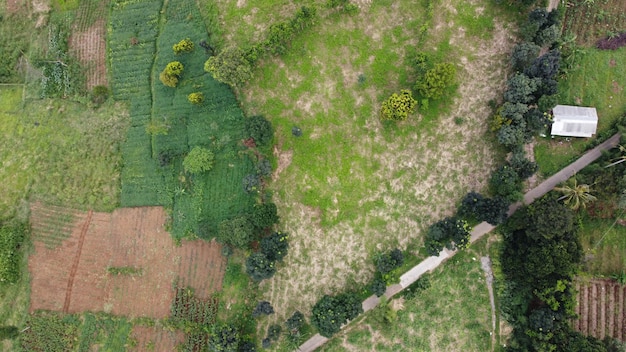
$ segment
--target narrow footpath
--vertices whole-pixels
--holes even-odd
[[[560,183],[564,182],[588,165],[592,163],[602,155],[602,152],[607,151],[617,146],[620,140],[620,133],[617,133],[606,141],[587,152],[581,157],[525,194],[523,202],[519,202],[510,206],[509,211],[509,216],[515,212],[522,204],[526,205],[530,204],[534,201],[547,193]],[[433,256],[426,259],[408,271],[400,277],[400,283],[387,287],[385,294],[386,298],[390,298],[409,286],[425,273],[432,271],[445,261],[454,255],[458,251],[452,251],[444,248],[437,257]],[[297,351],[300,352],[311,352],[326,343],[329,339],[318,334],[316,334],[300,346]],[[475,226],[471,234],[471,244],[476,241],[486,234],[492,231],[496,227],[488,223],[483,222]],[[365,313],[374,308],[379,304],[380,300],[376,295],[372,295],[361,303]]]

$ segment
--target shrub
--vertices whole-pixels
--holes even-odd
[[[517,174],[520,179],[524,180],[528,178],[534,174],[538,169],[538,165],[534,162],[527,159],[523,153],[514,153],[511,159],[510,164]]]
[[[405,289],[402,294],[406,299],[412,299],[416,297],[418,293],[431,287],[430,278],[429,274],[424,274]]]
[[[540,47],[533,43],[529,42],[523,42],[516,45],[513,49],[511,56],[511,62],[514,69],[518,71],[522,71],[531,64],[533,60],[537,58],[540,51]]]
[[[246,193],[257,192],[260,190],[261,181],[258,175],[254,174],[250,174],[245,176],[242,182],[243,182],[243,188]]]
[[[166,86],[171,87],[173,88],[177,86],[178,81],[178,77],[172,75],[168,75],[165,71],[162,71],[159,76],[160,81]]]
[[[521,197],[522,183],[516,171],[510,165],[503,165],[494,172],[493,172],[489,181],[490,190],[495,196],[499,196],[509,201],[516,201]]]
[[[279,218],[277,214],[277,206],[273,203],[266,203],[262,204],[258,204],[254,206],[253,211],[251,216],[251,220],[255,228],[259,230],[261,229],[265,229],[270,227],[279,221]]]
[[[249,276],[255,281],[259,282],[265,279],[271,278],[274,274],[276,270],[275,263],[267,258],[265,254],[258,252],[259,253],[254,253],[247,258],[246,263],[246,271]]]
[[[246,248],[253,237],[254,227],[247,216],[239,216],[232,219],[223,221],[218,225],[218,234],[217,238],[218,242],[231,245],[238,248]]]
[[[485,198],[481,194],[474,191],[470,191],[463,198],[457,212],[459,216],[468,217],[474,217],[478,219],[477,213],[479,213],[480,209]]]
[[[164,71],[166,74],[179,77],[182,73],[184,69],[184,66],[178,61],[174,61],[167,64]]]
[[[538,107],[539,111],[545,113],[550,111],[557,105],[559,100],[558,95],[554,94],[552,95],[543,95],[539,98],[538,103]]]
[[[555,49],[549,51],[545,54],[535,59],[531,64],[531,65],[524,70],[525,74],[532,78],[541,78],[544,82],[547,80],[553,80],[557,75],[559,71],[560,67],[561,55],[559,50]]]
[[[430,99],[437,99],[441,97],[446,89],[454,83],[456,72],[456,67],[450,63],[440,63],[435,65],[432,69],[428,70],[422,78],[417,82],[415,87],[418,92],[423,96]]]
[[[15,326],[0,326],[0,341],[9,339],[13,339],[17,337],[19,334],[19,329]]]
[[[296,137],[298,137],[302,136],[302,131],[300,127],[294,126],[292,128],[292,135]]]
[[[238,350],[240,337],[239,332],[232,324],[215,324],[212,329],[209,340],[209,350],[217,352],[237,352]]]
[[[263,159],[258,162],[256,169],[258,174],[262,177],[270,177],[272,173],[272,167],[270,161],[267,159]]]
[[[27,226],[23,224],[0,224],[0,284],[12,284],[18,282],[21,276],[20,265],[22,255],[21,246],[27,231]]]
[[[385,280],[379,275],[375,275],[375,276],[370,285],[370,289],[377,297],[381,297],[386,291],[387,286]]]
[[[410,90],[401,90],[400,94],[394,93],[391,95],[389,99],[383,102],[381,110],[381,120],[406,120],[409,114],[413,112],[417,104],[417,100],[413,99],[412,94]]]
[[[448,217],[431,225],[428,230],[426,235],[425,244],[426,249],[429,255],[433,256],[437,256],[444,247],[451,249],[459,248],[460,249],[466,248],[469,243],[470,235],[470,227],[466,221],[455,217]]]
[[[188,38],[182,40],[176,44],[173,45],[173,50],[175,54],[185,53],[190,52],[194,50],[194,43]]]
[[[273,341],[277,341],[280,336],[280,334],[282,331],[281,325],[277,324],[273,324],[269,326],[268,331],[267,338],[268,338]]]
[[[233,87],[238,87],[242,85],[250,79],[252,75],[252,72],[250,63],[245,57],[244,51],[237,47],[229,47],[215,56],[210,57],[204,64],[204,71],[211,73],[214,78],[219,81],[227,84]]]
[[[183,166],[185,171],[192,174],[197,174],[211,170],[213,166],[214,162],[214,154],[210,150],[197,146],[195,146],[183,160]]]
[[[280,232],[276,232],[269,236],[262,239],[260,244],[261,248],[261,252],[271,261],[281,261],[287,255],[289,246],[288,239],[288,234]]]
[[[245,120],[245,128],[248,135],[255,140],[256,145],[267,145],[272,140],[274,132],[271,124],[265,117],[260,115],[250,117]]]
[[[93,88],[91,95],[91,100],[93,104],[97,107],[103,104],[108,98],[110,94],[109,88],[105,86],[101,85],[98,85]]]
[[[295,311],[289,319],[288,318],[285,324],[287,328],[291,333],[296,332],[297,332],[301,329],[305,322],[305,319],[303,314],[299,311]]]
[[[376,267],[378,272],[384,276],[396,268],[402,265],[404,261],[404,255],[400,249],[396,248],[388,253],[382,253],[377,257],[375,261]]]
[[[193,92],[195,93],[190,93],[188,96],[188,101],[193,104],[197,105],[202,103],[204,101],[204,97],[203,93],[199,92]]]
[[[363,312],[362,305],[359,299],[356,295],[348,293],[344,293],[334,296],[324,295],[312,308],[311,324],[316,327],[321,335],[329,338],[340,330],[341,326],[356,317]]]
[[[257,317],[263,315],[269,315],[274,314],[274,310],[270,302],[266,301],[260,301],[255,308],[252,313],[253,317]]]

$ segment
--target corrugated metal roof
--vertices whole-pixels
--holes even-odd
[[[579,137],[590,137],[596,133],[598,119],[596,109],[594,108],[561,105],[557,105],[553,110],[553,121],[551,134],[553,135]]]

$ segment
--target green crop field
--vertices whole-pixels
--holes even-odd
[[[113,73],[113,89],[116,99],[129,101],[132,126],[129,130],[127,141],[123,147],[124,165],[122,172],[122,206],[164,205],[172,209],[172,232],[177,236],[193,235],[212,236],[220,222],[247,211],[254,202],[254,198],[243,191],[242,181],[245,175],[255,172],[253,159],[243,149],[241,142],[244,137],[244,116],[230,88],[216,81],[202,69],[208,55],[197,43],[208,40],[207,32],[194,4],[178,0],[169,2],[162,8],[162,2],[135,2],[119,1],[113,3],[110,32],[110,61]],[[194,145],[211,149],[215,155],[215,164],[210,173],[191,176],[183,173],[181,160]],[[176,88],[164,86],[159,80],[159,74],[170,61],[180,61],[185,69]],[[185,38],[190,38],[197,46],[192,53],[173,54],[172,45]],[[198,106],[189,103],[186,96],[193,92],[202,92],[206,101]],[[149,124],[164,126],[164,133],[148,133],[146,128]],[[141,32],[135,30],[135,23],[141,23]]]

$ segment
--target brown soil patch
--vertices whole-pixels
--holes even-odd
[[[276,181],[281,173],[291,164],[293,156],[293,151],[291,150],[284,151],[280,151],[278,147],[274,145],[273,153],[277,157],[278,161],[278,165],[272,176],[272,180]]]
[[[35,204],[31,208],[31,221],[33,228],[34,252],[29,258],[29,270],[31,274],[31,312],[39,309],[63,311],[69,313],[88,311],[101,311],[132,317],[145,316],[155,318],[168,317],[175,290],[174,284],[193,287],[198,298],[207,298],[213,293],[220,290],[226,262],[221,254],[221,246],[215,242],[195,241],[184,242],[181,246],[176,246],[170,235],[163,228],[167,216],[162,207],[123,208],[110,213],[86,213]],[[71,214],[72,218],[61,226],[51,223],[54,213]],[[114,275],[108,272],[109,267],[136,268],[139,273]],[[47,231],[55,226],[59,231]]]
[[[6,12],[10,14],[13,14],[18,12],[23,8],[25,3],[24,0],[7,0],[6,3]]]
[[[101,19],[96,21],[93,25],[84,31],[78,31],[75,29],[69,39],[69,45],[71,53],[76,56],[86,70],[86,88],[90,90],[94,87],[100,85],[107,85],[106,70],[106,43],[105,39],[106,33],[106,24],[105,20]]]
[[[620,285],[616,282],[612,280],[602,279],[594,279],[587,282],[576,282],[576,288],[578,292],[576,312],[579,318],[573,322],[573,328],[585,335],[589,335],[601,339],[607,336],[615,338],[622,341],[626,341],[626,285]]]
[[[168,331],[160,327],[152,327],[134,326],[131,333],[131,338],[136,341],[136,345],[129,351],[144,352],[170,352],[176,350],[176,346],[184,342],[185,334],[181,331]]]

